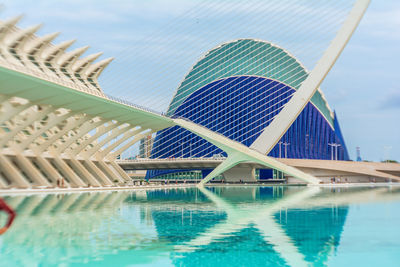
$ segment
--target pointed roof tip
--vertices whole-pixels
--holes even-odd
[[[77,39],[74,39],[70,40],[64,41],[54,46],[62,48],[66,48],[70,46],[77,41],[75,40]]]
[[[92,54],[92,56],[96,56],[96,58],[97,58],[103,55],[105,53],[101,51],[101,52],[96,53]]]
[[[74,39],[70,40],[64,41],[53,46],[45,50],[42,56],[43,58],[47,58],[48,56],[56,51],[60,50],[60,49],[64,51],[66,49],[73,44],[76,40],[77,39]]]
[[[53,40],[61,34],[60,32],[53,32],[55,33],[51,33],[46,35],[42,37],[44,40]]]
[[[5,21],[4,22],[5,25],[10,26],[16,25],[24,16],[22,13],[21,15],[19,15],[15,17],[13,17]]]
[[[103,52],[99,52],[97,53],[91,54],[84,58],[83,60],[93,61],[95,60],[102,55],[103,55]]]
[[[99,53],[91,54],[85,57],[78,60],[72,67],[73,71],[75,71],[80,68],[80,67],[86,63],[91,63],[97,59],[97,58],[103,54],[103,52],[97,52]],[[82,69],[81,72],[83,71]]]
[[[60,56],[60,57],[57,62],[59,64],[63,64],[67,62],[70,62],[67,64],[69,64],[73,63],[71,61],[75,56],[76,58],[72,61],[76,61],[78,57],[80,57],[89,47],[90,46],[85,46],[73,50],[73,51],[68,52]]]
[[[91,47],[87,45],[88,46],[85,46],[78,48],[73,51],[70,52],[73,53],[75,54],[78,53],[83,53],[89,49]]]
[[[89,46],[82,46],[84,47],[80,47],[73,50],[67,53],[68,54],[81,54],[88,50],[91,47]],[[74,41],[76,41],[75,39]]]
[[[94,65],[98,67],[99,66],[104,66],[104,67],[108,65],[109,63],[115,59],[114,57],[111,57],[104,59],[95,63]]]
[[[100,52],[92,54],[93,56],[96,55],[98,56],[96,57],[98,57],[104,54],[104,52]]]
[[[110,58],[107,58],[98,62],[98,64],[104,68],[112,61],[116,58],[113,57],[108,57]]]
[[[41,22],[40,24],[34,25],[25,29],[26,32],[33,33],[39,30],[43,25]]]
[[[38,37],[34,42],[26,47],[26,52],[30,53],[31,51],[32,53],[32,49],[39,47],[40,45],[47,44],[54,40],[60,33],[61,32],[54,32],[56,33],[52,33],[42,36],[43,37]],[[41,48],[44,49],[45,47]]]
[[[61,43],[62,44],[64,45],[62,46],[69,46],[73,44],[78,40],[76,39],[70,39],[72,40],[68,40]]]
[[[115,59],[114,57],[110,57],[103,60],[103,61],[107,63],[109,63]]]
[[[114,57],[109,57],[111,58],[107,58],[95,63],[88,68],[85,73],[88,76],[94,75],[97,73],[98,76],[106,66],[113,60],[114,60]],[[101,68],[98,70],[96,69]]]

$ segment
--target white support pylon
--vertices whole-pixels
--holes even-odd
[[[182,119],[174,119],[174,122],[178,125],[186,129],[203,138],[209,142],[220,148],[228,154],[227,163],[223,162],[211,173],[200,182],[198,186],[203,186],[203,185],[228,169],[242,162],[254,162],[265,166],[269,168],[273,168],[299,179],[312,184],[319,184],[320,180],[295,168],[285,165],[270,157],[264,155],[238,142],[236,142],[224,136],[214,132],[206,128]]]
[[[347,18],[334,39],[316,66],[285,106],[266,129],[262,133],[250,147],[253,150],[265,155],[269,153],[293,123],[309,101],[330,70],[333,66],[354,32],[366,11],[371,0],[358,0],[355,4]],[[227,163],[223,163],[219,166],[200,182],[200,185],[203,185],[215,177],[221,174],[225,171],[235,166],[246,159],[252,161],[256,159],[247,157],[249,153],[242,153],[240,158],[238,155],[232,156],[232,151],[224,149],[219,145],[216,145],[223,150],[228,153]],[[293,170],[289,170],[288,166],[280,166],[275,162],[271,162],[272,158],[264,159],[265,160],[258,159],[257,161],[262,164],[278,170],[307,182],[315,184],[320,182],[318,179],[293,168]],[[214,144],[209,136],[206,140]],[[197,130],[191,132],[198,134]],[[271,164],[266,164],[269,160]],[[187,131],[191,129],[186,127]]]
[[[310,100],[335,63],[350,39],[359,24],[369,5],[370,0],[358,0],[355,4],[350,13],[335,37],[315,67],[304,81],[300,87],[275,118],[253,143],[250,147],[258,151],[263,154],[268,154],[282,137],[293,123]]]

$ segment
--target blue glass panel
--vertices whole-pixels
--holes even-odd
[[[273,117],[278,114],[283,107],[290,99],[295,90],[285,84],[266,78],[250,76],[240,76],[222,79],[208,84],[191,95],[176,109],[173,116],[186,118],[194,122],[226,136],[247,146],[251,145],[261,133],[263,129],[269,125]],[[317,159],[331,159],[331,150],[328,143],[333,142],[342,144],[338,149],[338,160],[349,160],[346,147],[338,125],[335,118],[335,131],[312,103],[308,103],[299,116],[281,139],[282,142],[288,143],[286,153],[283,145],[278,144],[270,151],[269,156],[278,157]],[[223,151],[201,138],[180,127],[176,126],[158,132],[155,140],[151,157],[156,158],[181,157],[211,157],[216,154],[227,155]],[[167,172],[160,170],[147,172],[149,178]],[[279,146],[281,146],[281,153],[279,156]]]

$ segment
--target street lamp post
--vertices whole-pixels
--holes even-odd
[[[287,158],[287,146],[291,144],[289,143],[284,142],[283,144],[285,147],[285,158]]]
[[[338,160],[338,147],[342,146],[341,145],[337,143],[331,143],[327,145],[331,146],[331,160]]]
[[[333,160],[333,150],[334,144],[333,143],[329,144],[328,142],[328,146],[332,147],[331,148],[331,160]]]
[[[338,147],[342,146],[340,144],[336,144],[335,149],[336,147],[336,153],[335,157],[336,159],[334,160],[338,160]]]

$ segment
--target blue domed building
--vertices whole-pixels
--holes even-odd
[[[221,45],[209,51],[193,66],[176,91],[168,109],[167,114],[172,117],[182,117],[222,134],[231,139],[240,142],[246,146],[250,146],[281,110],[308,75],[306,68],[292,55],[282,48],[269,42],[252,39],[239,39]],[[333,156],[339,160],[349,160],[347,149],[341,132],[336,114],[331,110],[321,90],[319,88],[310,101],[295,121],[268,155],[272,157],[331,160]],[[176,126],[157,132],[150,158],[189,157],[212,157],[216,155],[225,156],[224,152],[214,145],[182,128]],[[186,174],[195,172],[196,170],[152,170],[147,173],[148,178],[160,178],[177,177],[182,171]],[[260,177],[265,179],[273,177],[270,170],[265,171],[261,170]],[[211,170],[197,170],[204,177]],[[336,144],[336,148],[329,145]]]

